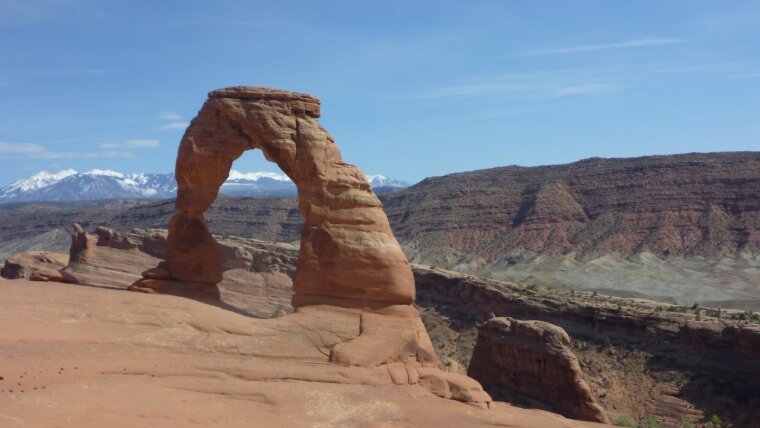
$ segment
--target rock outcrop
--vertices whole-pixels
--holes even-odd
[[[517,428],[590,428],[602,425],[566,419],[559,415],[496,403],[487,412],[441,396],[466,400],[481,389],[474,380],[399,362],[386,366],[349,366],[330,363],[330,348],[362,337],[359,315],[345,311],[326,311],[312,307],[276,320],[262,320],[185,298],[132,293],[94,287],[0,279],[0,345],[3,359],[0,374],[0,425],[4,427],[72,426],[81,427],[130,427],[154,424],[164,427],[202,426],[296,428],[331,427],[439,427],[443,428],[511,426]]]
[[[98,227],[93,234],[87,233],[81,225],[75,224],[72,229],[68,263],[60,272],[69,282],[107,287],[125,287],[139,279],[141,271],[147,266],[154,264],[159,260],[156,254],[163,254],[163,248],[165,241],[166,231],[162,230],[136,231],[138,233],[127,233],[117,232],[107,227]]]
[[[498,317],[488,321],[479,328],[478,338],[468,370],[469,375],[488,382],[483,385],[497,397],[509,397],[509,392],[530,397],[571,418],[596,422],[609,423],[609,420],[601,406],[597,403],[582,375],[581,369],[577,359],[570,348],[570,338],[562,328],[552,324],[540,321],[523,321],[505,317]]]
[[[485,264],[505,259],[512,261],[546,255],[620,253],[627,256],[647,250],[659,256],[701,256],[714,257],[732,256],[741,252],[760,253],[760,152],[737,152],[733,153],[699,153],[614,159],[592,158],[568,164],[533,167],[510,166],[459,173],[425,179],[421,183],[384,198],[385,208],[396,235],[403,243],[415,242],[422,251],[449,248],[482,259]]]
[[[65,266],[67,262],[67,257],[62,254],[43,251],[30,251],[9,257],[0,271],[0,276],[7,279],[21,279],[40,278],[52,274]]]
[[[233,161],[249,149],[261,149],[267,159],[277,164],[297,185],[300,211],[305,222],[301,235],[301,243],[294,287],[294,306],[325,303],[353,306],[377,303],[409,305],[414,299],[414,282],[408,263],[393,235],[379,200],[374,194],[366,178],[355,166],[345,163],[332,138],[317,122],[320,112],[319,100],[309,95],[256,87],[232,87],[211,92],[208,99],[187,130],[180,145],[175,174],[178,183],[177,212],[170,221],[165,264],[170,280],[149,278],[134,285],[136,289],[161,289],[160,281],[176,281],[213,286],[222,280],[222,255],[206,224],[204,213],[216,199],[220,187],[227,178]]]
[[[348,340],[334,340],[320,348],[333,364],[387,369],[397,384],[421,384],[437,395],[487,407],[491,400],[477,382],[465,376],[441,372],[437,368],[437,356],[417,311],[411,306],[415,297],[414,280],[410,266],[393,234],[380,202],[362,172],[354,166],[344,162],[331,136],[319,124],[320,102],[313,96],[259,87],[234,87],[213,91],[184,134],[178,152],[175,173],[178,186],[176,212],[169,222],[164,261],[142,273],[142,278],[130,286],[130,290],[218,299],[222,296],[218,286],[223,280],[227,256],[208,228],[203,214],[217,198],[219,189],[228,176],[233,162],[247,150],[258,149],[292,179],[298,190],[298,208],[304,219],[293,287],[292,305],[296,310],[295,314],[271,321],[282,324],[311,315],[327,319],[347,316],[353,320],[356,335]],[[346,337],[345,332],[333,330],[328,322],[319,335]],[[127,240],[108,238],[111,242],[127,248],[134,245]]]
[[[571,345],[580,363],[584,377],[597,401],[611,418],[634,415],[634,420],[646,415],[669,427],[715,414],[739,427],[751,427],[760,417],[760,319],[753,313],[667,305],[642,300],[617,298],[596,293],[565,291],[539,288],[417,265],[413,265],[417,289],[417,304],[427,316],[426,324],[430,325],[431,319],[444,329],[447,322],[457,345],[468,344],[475,333],[471,328],[496,316],[548,322],[562,327],[573,340]],[[469,354],[466,349],[459,349],[452,357]],[[489,383],[489,377],[474,376],[478,381]],[[436,338],[446,338],[442,332],[431,333]]]

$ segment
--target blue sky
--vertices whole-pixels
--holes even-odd
[[[593,156],[618,157],[699,151],[760,150],[760,1],[412,1],[176,1],[0,0],[0,185],[45,170],[101,168],[129,172],[172,172],[177,146],[185,126],[213,88],[236,85],[262,85],[315,94],[323,101],[323,125],[333,134],[346,159],[368,173],[379,173],[413,182],[429,176],[496,166],[563,163]],[[235,169],[277,171],[258,153],[248,153],[235,164]]]

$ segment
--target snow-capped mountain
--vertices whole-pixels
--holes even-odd
[[[235,170],[231,170],[227,180],[222,186],[220,190],[221,193],[235,196],[282,196],[293,195],[297,194],[295,184],[285,175],[271,172],[260,172],[242,173]]]
[[[375,193],[379,194],[393,192],[404,188],[409,187],[409,183],[399,180],[394,179],[381,175],[365,175],[368,180]]]
[[[378,187],[395,187],[404,188],[410,186],[407,182],[394,179],[381,175],[366,175],[366,177],[373,188]]]
[[[96,169],[81,173],[71,169],[67,169],[54,173],[43,171],[28,178],[17,181],[0,189],[0,203],[35,201],[65,201],[125,198],[170,198],[175,196],[177,187],[173,174],[151,174],[147,173],[125,174],[109,170]],[[220,193],[237,196],[284,196],[297,194],[294,183],[285,175],[271,172],[255,172],[243,173],[232,169],[227,180],[222,186]],[[409,186],[405,182],[388,178],[381,175],[367,175],[368,180],[377,193],[397,190]]]
[[[109,170],[100,170],[96,169],[82,173],[70,169],[52,173],[43,171],[28,178],[17,181],[0,189],[0,203],[30,201],[57,201],[90,200],[118,198],[166,198],[174,196],[176,192],[176,184],[172,174],[124,174]]]

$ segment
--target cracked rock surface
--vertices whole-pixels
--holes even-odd
[[[374,365],[375,359],[363,366],[331,362],[336,349],[364,337],[368,342],[362,349],[372,349],[373,342],[387,340],[384,334],[402,315],[365,316],[346,309],[309,308],[274,320],[253,319],[215,306],[180,297],[144,294],[93,286],[2,279],[3,297],[0,303],[0,345],[0,426],[68,426],[89,427],[154,426],[383,427],[442,426],[586,427],[598,425],[570,420],[547,412],[515,408],[503,403],[491,403],[491,411],[461,402],[483,400],[478,383],[466,377],[447,374],[410,360]],[[407,335],[413,335],[408,323],[403,323]],[[412,352],[405,343],[395,342],[397,346]]]

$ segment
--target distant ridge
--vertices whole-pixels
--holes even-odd
[[[41,201],[43,202],[96,200],[126,198],[170,198],[176,195],[176,184],[173,173],[155,174],[147,173],[125,174],[116,171],[95,169],[81,173],[71,169],[65,169],[54,173],[43,171],[0,188],[0,203]],[[235,196],[288,196],[296,194],[296,188],[290,179],[285,175],[272,172],[252,172],[244,173],[232,169],[228,179],[221,188],[220,193]],[[385,193],[407,187],[408,183],[379,175],[369,175],[368,180],[377,193]]]

